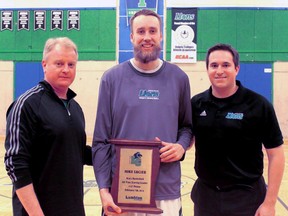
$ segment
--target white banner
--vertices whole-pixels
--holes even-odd
[[[171,45],[171,62],[178,63],[196,63],[197,59],[197,8],[172,8],[172,12]]]

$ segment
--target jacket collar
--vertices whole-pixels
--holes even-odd
[[[44,87],[44,89],[45,89],[58,98],[59,98],[54,91],[54,90],[50,84],[45,80],[43,80],[39,82],[40,85]],[[68,101],[72,99],[77,95],[74,91],[69,88],[68,87],[67,95],[67,99]]]

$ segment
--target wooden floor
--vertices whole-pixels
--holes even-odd
[[[194,170],[194,147],[188,151],[184,162],[182,162],[182,183],[181,188],[182,200],[183,212],[184,216],[193,216],[193,204],[190,198],[190,192],[193,185],[195,181],[196,177]],[[98,188],[96,183],[92,167],[85,166],[84,173],[84,200],[86,212],[86,216],[100,216],[101,208],[101,203],[98,192]],[[12,216],[11,191],[11,182],[9,178],[6,173],[3,161],[4,161],[4,142],[3,137],[0,137],[0,161],[3,163],[0,167],[0,216]],[[285,167],[285,172],[280,190],[276,207],[276,216],[288,216],[288,142],[284,144],[286,160]],[[267,166],[265,166],[265,178],[267,173]],[[267,159],[265,156],[265,165],[267,164]]]

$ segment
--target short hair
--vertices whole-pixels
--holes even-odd
[[[238,51],[231,46],[232,45],[220,43],[215,45],[210,48],[209,49],[206,55],[206,69],[208,69],[209,63],[209,57],[212,52],[219,50],[227,51],[230,52],[233,58],[233,60],[235,67],[239,66],[239,55]]]
[[[78,50],[76,45],[72,40],[67,37],[59,37],[55,38],[50,38],[46,41],[43,52],[43,60],[46,60],[48,55],[58,44],[67,48],[72,48],[75,52],[77,56],[77,60],[78,58]]]
[[[136,12],[130,19],[130,29],[132,33],[133,29],[133,23],[135,18],[141,15],[148,16],[153,16],[157,18],[159,22],[160,26],[160,30],[161,32],[162,20],[161,22],[161,17],[155,12],[151,10],[147,9],[143,9],[141,10]]]

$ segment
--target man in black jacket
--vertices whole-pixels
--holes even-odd
[[[92,164],[91,149],[86,143],[85,123],[82,109],[74,99],[76,95],[69,87],[74,80],[76,72],[76,66],[78,58],[78,53],[76,45],[68,38],[52,38],[47,40],[44,48],[42,64],[44,72],[44,80],[20,96],[17,100],[12,103],[7,112],[7,122],[5,146],[6,150],[5,157],[5,164],[7,172],[13,183],[13,210],[14,216],[27,215],[47,216],[52,215],[85,215],[83,200],[83,164]]]

